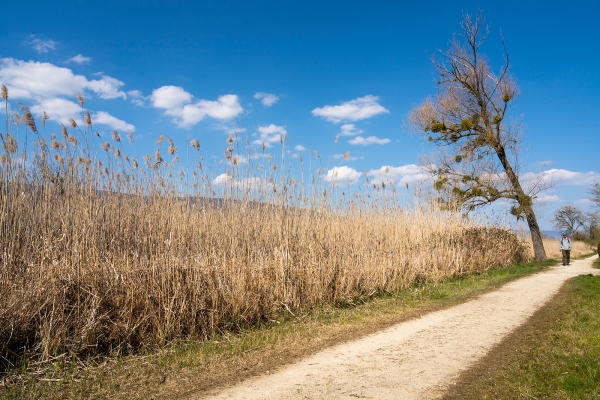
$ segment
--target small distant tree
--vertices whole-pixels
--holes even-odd
[[[565,205],[556,210],[553,221],[556,228],[560,230],[564,231],[571,236],[578,231],[578,229],[584,226],[586,222],[586,218],[584,214],[581,210],[574,206],[569,205]]]
[[[584,225],[586,235],[591,239],[600,239],[600,213],[589,212],[585,214],[585,227]]]
[[[525,182],[519,169],[519,151],[521,142],[522,130],[518,122],[509,123],[507,119],[510,106],[519,93],[518,87],[509,73],[510,64],[508,54],[504,48],[505,62],[499,73],[494,73],[480,49],[489,34],[489,28],[485,27],[483,18],[480,13],[474,20],[467,14],[461,25],[463,35],[455,35],[447,51],[441,53],[441,59],[432,61],[438,77],[438,95],[427,99],[420,105],[412,109],[409,115],[409,122],[412,129],[442,148],[434,158],[422,163],[436,180],[434,186],[443,204],[449,207],[455,205],[468,212],[476,207],[486,205],[501,199],[506,199],[513,203],[511,212],[514,216],[527,222],[531,235],[536,260],[547,260],[541,233],[532,204],[538,193],[550,186],[542,179]]]

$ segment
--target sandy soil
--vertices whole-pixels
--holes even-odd
[[[500,289],[458,306],[429,314],[417,319],[402,323],[359,340],[330,348],[273,373],[254,378],[218,392],[209,393],[201,398],[216,399],[351,399],[355,398],[378,399],[433,399],[442,395],[448,385],[452,385],[460,373],[469,367],[514,329],[521,324],[553,296],[567,279],[580,274],[600,273],[591,267],[595,256],[584,260],[572,261],[571,266],[561,266],[509,283]]]

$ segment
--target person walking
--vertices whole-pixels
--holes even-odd
[[[570,265],[570,252],[572,248],[572,246],[571,239],[566,235],[568,234],[564,233],[562,238],[560,241],[560,247],[562,255],[562,265]]]

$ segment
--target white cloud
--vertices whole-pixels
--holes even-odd
[[[142,92],[138,90],[131,90],[133,91],[128,91],[127,94],[131,100],[132,103],[136,105],[141,107],[145,107],[147,103],[146,103],[149,98],[149,96],[143,96]]]
[[[233,118],[240,114],[243,110],[239,103],[238,95],[224,95],[218,97],[217,101],[201,100],[194,104],[188,104],[184,106],[181,115],[183,125],[193,125],[197,123],[206,116],[216,119],[224,120],[228,120]]]
[[[348,156],[346,160],[347,161],[352,161],[357,160],[364,159],[364,157],[360,157]],[[338,154],[333,154],[332,157],[334,159],[343,159],[345,154],[340,153]]]
[[[245,128],[241,128],[235,125],[236,124],[230,125],[228,125],[224,123],[216,123],[212,125],[214,129],[222,131],[226,134],[229,135],[234,135],[238,134],[238,135],[247,131],[247,129]]]
[[[270,157],[270,154],[266,153],[256,153],[255,151],[255,153],[247,155],[235,155],[232,157],[236,159],[237,164],[245,164],[252,160],[257,160],[261,158],[266,158]],[[231,162],[229,159],[228,163],[231,164]]]
[[[529,172],[522,175],[522,181],[526,184],[530,182],[533,182],[541,176],[542,179],[547,182],[555,182],[559,184],[570,185],[587,186],[591,185],[595,181],[600,179],[600,173],[591,171],[589,172],[575,172],[563,169],[550,169],[537,173]]]
[[[81,125],[81,107],[78,103],[63,97],[76,97],[77,93],[82,93],[85,97],[86,90],[94,92],[98,97],[105,99],[126,98],[126,94],[119,89],[125,84],[114,78],[99,73],[100,79],[88,80],[84,75],[75,75],[70,69],[59,67],[49,63],[43,63],[31,61],[27,62],[4,57],[0,61],[0,82],[5,82],[11,98],[28,100],[33,103],[30,107],[33,114],[42,115],[45,110],[50,120],[67,125],[69,117],[74,119]],[[113,129],[134,131],[135,127],[103,111],[97,111],[92,118],[94,124],[106,125]]]
[[[204,100],[202,99],[192,104],[192,95],[180,87],[174,86],[164,86],[154,90],[150,98],[154,107],[163,109],[166,115],[172,116],[175,123],[180,127],[189,127],[195,125],[207,116],[215,119],[228,120],[233,118],[240,114],[243,110],[239,103],[239,99],[237,95],[220,95],[216,101]]]
[[[356,121],[372,117],[376,115],[390,112],[385,108],[376,102],[380,99],[376,96],[368,95],[367,96],[353,100],[334,106],[327,105],[321,108],[316,108],[311,112],[315,116],[322,117],[331,122],[338,123],[344,121]]]
[[[346,166],[342,166],[340,167],[335,167],[328,171],[326,175],[323,179],[329,182],[336,182],[353,183],[357,182],[361,175],[362,174],[353,168]]]
[[[12,58],[1,58],[0,63],[0,81],[6,84],[9,90],[9,95],[13,98],[40,100],[62,96],[75,97],[78,92],[85,93],[86,90],[91,90],[102,99],[127,98],[126,94],[119,89],[125,84],[114,78],[104,75],[99,79],[89,81],[84,75],[75,75],[70,69],[56,66],[49,63],[17,60]]]
[[[142,92],[138,90],[131,90],[133,91],[128,91],[127,94],[128,95],[131,97],[141,98],[145,98],[145,96],[143,96]]]
[[[600,173],[594,172],[593,171],[587,172],[574,172],[566,170],[560,169],[551,169],[545,172],[545,174],[554,178],[557,178],[561,183],[575,185],[582,185],[587,186],[593,184],[595,180],[600,179]]]
[[[37,38],[36,39],[34,35],[32,35],[33,40],[28,43],[39,53],[47,53],[52,50],[52,52],[55,48],[56,41],[55,43],[53,40],[48,39],[44,40]]]
[[[381,145],[386,144],[391,142],[391,140],[386,138],[379,138],[375,136],[371,136],[366,138],[364,138],[361,136],[356,136],[356,137],[348,141],[349,144],[356,145],[360,145],[365,146],[373,144],[377,144]]]
[[[68,119],[71,118],[78,120],[78,124],[82,122],[76,117],[80,116],[81,108],[79,104],[62,98],[52,98],[50,99],[45,99],[30,107],[32,112],[37,115],[41,115],[45,110],[49,118],[49,119],[67,125],[68,123]]]
[[[212,183],[216,185],[224,185],[228,184],[232,180],[229,174],[224,173],[220,175],[219,175],[214,179],[213,179]]]
[[[117,118],[104,111],[99,111],[93,115],[92,119],[93,123],[106,125],[115,130],[124,131],[131,131],[131,132],[135,131],[135,126]]]
[[[81,118],[77,118],[81,113],[81,108],[79,104],[62,98],[44,99],[31,107],[31,111],[37,115],[41,115],[45,110],[49,119],[67,125],[69,124],[69,118],[75,119],[78,124],[82,124]],[[134,125],[125,122],[103,111],[100,111],[91,116],[93,124],[107,125],[112,129],[126,131],[135,131]]]
[[[100,98],[107,99],[113,99],[119,97],[126,99],[127,97],[125,93],[118,89],[125,84],[117,79],[105,75],[100,73],[96,75],[101,76],[101,79],[88,81],[86,87],[94,91]]]
[[[561,198],[557,195],[543,195],[536,198],[535,201],[541,203],[556,202],[561,201]]]
[[[383,166],[378,169],[375,169],[368,171],[367,175],[371,177],[371,181],[378,184],[382,182],[389,183],[406,184],[410,184],[423,181],[428,178],[428,173],[420,167],[414,164],[410,164],[398,167]]]
[[[260,178],[253,177],[237,180],[233,180],[230,174],[225,173],[216,177],[212,182],[214,185],[221,186],[230,186],[249,188],[254,189],[258,189],[265,186],[266,182],[264,179]]]
[[[596,204],[589,199],[587,198],[584,199],[579,199],[573,202],[573,204],[578,205],[576,206],[590,207]]]
[[[261,145],[264,143],[265,147],[271,147],[271,143],[276,143],[281,141],[287,134],[287,130],[283,126],[279,126],[272,124],[266,126],[260,126],[256,129],[259,136],[259,139],[253,141],[252,143],[257,145]]]
[[[75,119],[78,124],[82,124],[81,118],[77,118],[81,112],[80,104],[61,98],[44,99],[31,107],[31,111],[37,115],[41,115],[45,110],[49,119],[67,125],[69,124],[69,118]],[[125,122],[103,111],[100,111],[91,116],[93,124],[107,125],[112,129],[124,131],[135,131],[134,125]]]
[[[278,96],[274,94],[263,92],[257,92],[254,96],[255,99],[259,99],[264,106],[266,107],[270,107],[274,104],[279,100]]]
[[[364,132],[363,131],[359,129],[357,130],[355,125],[353,124],[345,124],[341,126],[341,132],[338,134],[341,136],[355,136],[360,134]]]
[[[190,103],[192,99],[192,95],[184,90],[183,88],[174,86],[164,86],[154,90],[151,96],[152,103],[155,108],[161,108],[165,110],[165,114],[172,116],[177,116],[179,115],[184,104]]]
[[[75,63],[81,65],[90,63],[91,59],[91,57],[86,57],[81,54],[79,54],[69,59],[70,62]]]
[[[301,145],[297,145],[293,148],[297,151],[306,151],[306,147],[305,147]]]

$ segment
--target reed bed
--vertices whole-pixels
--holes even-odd
[[[157,141],[155,154],[140,161],[126,155],[120,136],[114,131],[109,142],[93,143],[92,122],[81,98],[83,124],[73,120],[56,135],[41,134],[26,106],[17,115],[23,123],[8,128],[2,139],[0,198],[0,354],[7,363],[24,355],[45,360],[64,353],[81,356],[151,348],[186,336],[203,339],[220,332],[234,331],[259,324],[282,312],[297,316],[319,305],[348,304],[356,297],[394,291],[415,284],[435,283],[444,278],[507,265],[528,257],[523,242],[508,230],[487,226],[424,204],[400,202],[394,188],[380,184],[352,192],[324,184],[320,171],[305,173],[301,164],[295,176],[284,176],[284,167],[291,171],[282,154],[278,167],[265,155],[263,164],[239,161],[253,159],[249,146],[241,157],[236,150],[239,140],[227,138],[224,171],[218,176],[207,174],[197,139],[190,142],[194,166],[184,169],[174,142],[167,139],[167,161],[162,156],[163,137]],[[16,139],[19,128],[36,140],[31,154],[20,150],[28,143]]]

